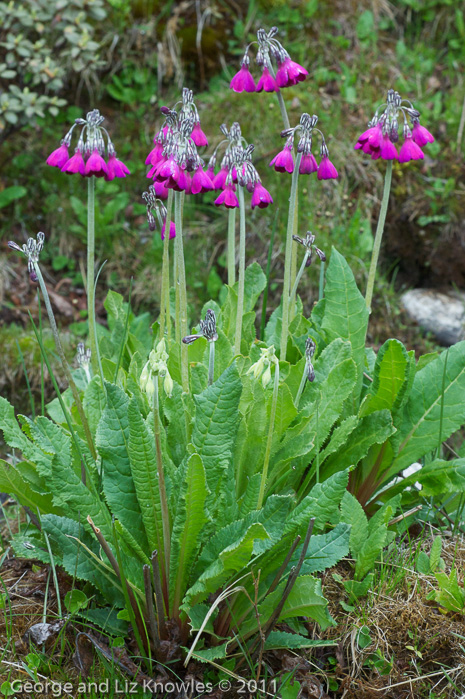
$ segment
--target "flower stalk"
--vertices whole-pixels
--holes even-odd
[[[280,350],[280,357],[282,361],[286,360],[288,334],[289,318],[290,281],[291,275],[292,251],[292,243],[293,239],[295,210],[297,198],[298,188],[299,169],[302,153],[297,153],[295,166],[292,175],[291,191],[289,202],[289,210],[287,228],[285,254],[285,261],[284,278],[282,302],[282,328]]]
[[[387,163],[384,185],[383,195],[377,227],[370,266],[367,285],[365,300],[367,308],[371,313],[371,306],[377,267],[379,256],[384,230],[392,179],[392,160],[388,160]]]
[[[168,233],[170,230],[172,209],[173,197],[173,190],[169,190],[166,209],[165,230],[165,234],[163,244],[162,280],[160,306],[160,340],[165,336],[165,327],[167,332],[168,340],[170,337],[171,324],[170,307],[170,263],[169,246],[170,236]]]
[[[72,392],[73,396],[84,431],[87,443],[93,460],[96,461],[97,455],[89,426],[80,398],[78,390],[72,376],[70,368],[66,358],[59,334],[47,289],[38,262],[34,260],[33,267],[35,274],[40,286],[55,343],[66,379]],[[82,480],[85,485],[86,480],[85,473],[83,470],[82,475]]]
[[[271,405],[269,427],[263,466],[259,493],[257,505],[257,510],[261,509],[263,502],[268,473],[275,422],[279,388],[279,362],[277,358],[273,356],[273,361],[275,368],[273,391],[271,402]]]
[[[182,231],[182,192],[175,192],[174,196],[175,206],[175,220],[176,236],[175,240],[177,268],[176,273],[176,326],[181,337],[187,335],[188,326],[187,323],[187,296]],[[181,384],[184,392],[189,392],[188,365],[188,349],[184,342],[181,346]]]
[[[89,337],[91,352],[91,356],[92,368],[95,375],[98,371],[97,336],[95,313],[95,177],[88,177],[88,184],[87,228],[87,301],[89,332]]]
[[[316,347],[312,339],[310,337],[306,339],[305,352],[305,364],[304,369],[298,391],[295,400],[295,406],[299,408],[300,401],[305,387],[308,381],[313,382],[315,378],[315,374],[312,362],[312,360]]]
[[[245,267],[246,239],[245,205],[244,196],[244,190],[242,186],[238,184],[239,213],[240,217],[239,234],[239,266],[238,289],[238,296],[236,320],[236,327],[234,353],[236,355],[240,354],[241,349],[242,329],[242,325],[244,305]]]
[[[228,241],[227,254],[228,276],[228,285],[233,286],[235,282],[235,236],[236,212],[235,208],[229,208],[228,213]]]

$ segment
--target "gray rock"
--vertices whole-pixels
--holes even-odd
[[[401,295],[401,301],[408,315],[423,328],[432,333],[440,344],[448,346],[465,339],[465,294],[452,292],[447,294],[428,289],[413,289]]]

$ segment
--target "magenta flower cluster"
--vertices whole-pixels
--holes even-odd
[[[161,108],[162,113],[165,117],[165,122],[154,138],[154,147],[147,157],[146,164],[150,166],[147,177],[154,180],[153,186],[156,196],[161,199],[167,199],[169,188],[178,191],[183,191],[187,194],[197,194],[215,189],[211,180],[204,168],[204,162],[198,154],[197,147],[208,146],[208,140],[201,128],[198,112],[193,100],[193,92],[185,87],[182,93],[182,105],[179,113],[174,109],[166,107]]]
[[[50,154],[46,161],[48,165],[58,168],[67,174],[79,174],[84,177],[103,177],[108,181],[118,178],[125,178],[130,172],[126,165],[116,157],[116,151],[107,131],[102,125],[104,118],[96,108],[88,113],[85,119],[76,119],[75,123],[62,140],[60,146]],[[74,130],[78,125],[82,127],[74,154],[70,156],[69,151]],[[106,150],[105,146],[104,133],[107,139]]]
[[[427,144],[434,142],[434,137],[425,127],[420,124],[420,112],[414,108],[410,100],[402,100],[398,92],[390,89],[387,94],[387,102],[378,108],[373,118],[368,124],[369,128],[360,135],[354,148],[361,150],[373,159],[396,160],[402,163],[425,158],[421,148]],[[403,117],[402,132],[404,141],[399,150],[396,145],[399,140],[399,116]]]
[[[257,31],[257,41],[248,45],[241,62],[241,68],[231,81],[230,88],[236,92],[279,92],[280,88],[290,87],[304,80],[309,73],[306,69],[291,59],[289,54],[275,37],[279,30],[275,26],[267,33],[262,28]],[[263,72],[256,85],[249,68],[250,64],[249,50],[256,43],[258,47],[255,60]]]
[[[220,128],[226,139],[215,150],[210,160],[207,172],[213,177],[214,188],[221,191],[214,203],[217,207],[223,205],[227,208],[239,208],[239,202],[236,192],[236,183],[245,188],[251,195],[251,208],[264,208],[273,203],[273,199],[261,182],[260,176],[251,161],[251,157],[254,149],[253,144],[247,144],[242,134],[239,123],[234,122],[229,130],[224,123]],[[221,161],[220,169],[216,175],[214,174],[218,148],[226,141],[225,153]]]
[[[295,127],[282,131],[281,136],[287,139],[284,148],[271,160],[270,165],[278,172],[292,173],[295,168],[295,163],[293,151],[295,138],[299,136],[297,151],[299,155],[299,174],[310,174],[317,171],[318,180],[329,179],[334,179],[338,178],[338,172],[329,158],[329,153],[323,133],[316,127],[318,116],[305,113],[301,116],[299,124]],[[319,165],[312,151],[314,133],[318,134],[321,140],[320,151],[321,159]]]

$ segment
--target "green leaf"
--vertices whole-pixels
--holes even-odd
[[[66,609],[71,613],[69,614],[74,614],[78,611],[84,608],[88,605],[90,601],[83,591],[76,589],[72,589],[67,593],[65,597],[64,602]]]
[[[106,399],[104,390],[102,386],[100,376],[97,375],[92,378],[85,391],[83,401],[83,406],[93,438],[95,439],[98,424],[106,404]]]
[[[298,634],[290,633],[282,631],[272,631],[267,638],[265,645],[265,650],[282,649],[295,649],[319,647],[337,646],[337,642],[328,640],[312,639],[307,638]]]
[[[192,443],[195,451],[201,458],[205,468],[208,488],[212,493],[216,492],[216,488],[221,474],[231,457],[239,422],[238,417],[238,409],[242,387],[236,366],[232,364],[215,383],[210,386],[200,395],[194,396],[194,400],[196,409],[192,435]]]
[[[465,592],[464,587],[459,585],[457,577],[457,572],[455,568],[452,568],[449,578],[445,572],[436,572],[435,576],[440,588],[439,592],[433,590],[426,599],[433,599],[446,609],[455,613],[463,613],[465,609]]]
[[[299,576],[296,581],[285,603],[278,620],[282,620],[304,616],[309,617],[318,623],[323,631],[330,626],[334,626],[335,622],[329,613],[327,600],[321,595],[321,581],[310,575]],[[284,580],[259,606],[259,610],[262,626],[269,619],[281,600],[286,583]],[[255,619],[251,621],[256,623]]]
[[[98,608],[85,610],[79,613],[79,617],[82,618],[89,623],[97,626],[104,631],[115,636],[121,635],[121,636],[126,637],[128,632],[128,623],[118,618],[115,608],[108,607]]]
[[[440,560],[442,548],[442,539],[440,535],[439,535],[434,538],[430,553],[430,569],[433,573],[437,570],[440,564]]]
[[[361,581],[373,567],[384,546],[387,534],[387,528],[384,526],[380,526],[369,535],[359,551],[357,556],[355,572],[355,578],[357,581]]]
[[[208,662],[220,659],[226,658],[227,646],[230,641],[228,641],[223,644],[206,649],[196,649],[193,653],[192,657],[203,662]]]
[[[349,436],[342,452],[333,455],[326,460],[325,465],[325,474],[332,473],[337,469],[345,469],[352,465],[357,465],[367,454],[370,448],[376,444],[384,444],[386,441],[395,431],[392,421],[391,413],[387,410],[380,410],[364,417],[359,422],[357,426]]]
[[[428,555],[424,551],[420,551],[417,558],[416,565],[416,569],[419,573],[423,575],[427,575],[431,572],[430,565],[430,560]]]
[[[332,454],[337,453],[344,447],[349,437],[358,424],[359,420],[357,416],[353,415],[344,420],[340,425],[335,428],[326,447],[320,454],[319,463],[320,461],[320,467],[327,457],[328,457]]]
[[[252,555],[255,540],[269,539],[269,535],[261,523],[254,523],[244,532],[241,525],[241,531],[237,538],[229,537],[230,544],[219,550],[213,546],[205,547],[197,565],[197,571],[201,565],[203,570],[194,584],[187,592],[182,607],[183,611],[188,611],[191,605],[205,600],[209,593],[215,591],[237,572],[242,570],[248,563]],[[225,528],[230,531],[229,527]]]
[[[54,512],[58,514],[61,511],[52,504],[52,495],[49,493],[42,494],[34,491],[22,474],[23,464],[19,463],[14,466],[0,459],[0,492],[7,493],[14,496],[21,505],[30,507],[35,513],[38,509],[41,514]]]
[[[27,195],[27,189],[22,186],[10,186],[0,191],[0,209],[4,208],[10,204],[14,201],[23,197]]]
[[[385,342],[378,353],[375,365],[372,385],[359,413],[361,417],[379,410],[387,409],[394,412],[401,401],[408,385],[409,374],[411,366],[407,352],[402,343],[394,339]]]
[[[352,355],[357,367],[357,390],[359,391],[362,385],[365,357],[365,340],[369,314],[365,301],[356,284],[352,271],[344,258],[334,247],[326,274],[325,297],[325,313],[322,328],[326,333],[329,340],[340,338],[350,341],[352,348]]]
[[[347,490],[342,499],[341,506],[341,521],[351,525],[350,542],[350,550],[352,555],[356,560],[368,536],[368,520],[361,505],[355,497]]]
[[[109,571],[109,564],[98,563],[101,559],[100,547],[96,539],[86,532],[82,525],[65,517],[57,517],[53,515],[46,515],[41,518],[42,529],[48,534],[55,559],[70,575],[89,582],[102,592],[108,601],[120,607],[124,606],[124,600],[119,583],[113,571]]]
[[[196,454],[192,454],[187,463],[185,477],[179,497],[176,515],[173,525],[171,539],[170,576],[170,607],[176,614],[185,591],[192,566],[200,545],[200,534],[204,525],[207,521],[205,510],[205,505],[207,494],[206,477],[201,458]]]
[[[465,458],[461,459],[455,459],[451,461],[435,460],[424,466],[418,471],[405,479],[399,484],[400,488],[395,487],[394,492],[399,490],[404,491],[406,487],[418,482],[422,485],[422,494],[425,496],[433,496],[443,494],[450,494],[460,492],[465,490]]]
[[[307,386],[301,399],[299,416],[294,424],[288,428],[281,442],[277,445],[272,453],[270,476],[270,484],[287,474],[288,484],[298,489],[301,479],[301,468],[305,468],[316,451],[316,435],[318,434],[320,445],[326,440],[334,424],[339,417],[344,403],[352,391],[356,380],[356,368],[351,356],[351,348],[349,343],[338,339],[329,344],[315,362],[315,383]],[[293,469],[288,468],[291,461]]]
[[[129,400],[125,393],[117,385],[105,382],[105,387],[107,395],[107,405],[98,426],[96,440],[97,448],[102,458],[103,482],[105,496],[113,514],[133,535],[138,541],[143,550],[148,551],[148,544],[143,525],[141,512],[134,483],[128,451],[129,433],[129,420],[128,416]]]
[[[129,433],[128,452],[132,477],[149,547],[149,553],[156,549],[162,557],[164,551],[161,507],[155,447],[153,433],[149,431],[140,413],[137,402],[134,398],[129,402],[128,411]]]
[[[315,530],[322,529],[326,523],[332,519],[333,514],[337,511],[348,483],[348,471],[342,471],[335,474],[323,482],[314,486],[310,492],[294,510],[287,521],[284,533],[293,533],[303,526],[307,526],[311,517],[315,518],[315,522],[314,526]]]
[[[416,373],[409,397],[403,409],[394,419],[398,432],[395,437],[395,443],[398,447],[398,455],[389,471],[395,473],[415,462],[429,452],[437,449],[439,441],[444,441],[465,423],[465,402],[463,398],[465,390],[465,342],[461,342],[451,347]]]
[[[370,635],[370,629],[365,625],[358,630],[357,637],[357,644],[360,649],[363,649],[367,647],[372,643],[372,639]]]
[[[312,536],[301,570],[301,574],[305,575],[317,572],[321,572],[333,566],[349,553],[349,543],[350,527],[344,523],[340,523],[331,531],[325,534]],[[301,551],[301,547],[296,550],[291,560],[290,565],[296,565],[298,561]]]
[[[373,583],[374,575],[373,573],[369,573],[364,579],[363,581],[352,580],[342,581],[343,586],[349,597],[349,601],[353,604],[359,599],[365,596]]]

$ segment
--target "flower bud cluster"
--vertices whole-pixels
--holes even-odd
[[[174,385],[174,383],[170,375],[167,364],[168,360],[168,354],[166,351],[165,342],[163,338],[158,344],[155,350],[152,350],[149,355],[149,359],[142,370],[139,382],[141,390],[145,392],[150,399],[153,398],[155,390],[154,382],[160,377],[164,378],[164,390],[167,396],[171,397]]]
[[[181,339],[184,344],[191,344],[203,336],[208,342],[216,342],[218,339],[216,324],[216,319],[214,311],[210,309],[207,309],[204,321],[200,320],[200,328],[197,334],[189,335]]]
[[[336,169],[329,158],[329,153],[323,133],[316,127],[318,116],[304,113],[301,117],[298,125],[281,132],[281,137],[286,138],[285,147],[271,160],[270,165],[278,172],[293,173],[295,165],[293,151],[295,139],[299,137],[297,144],[297,153],[301,154],[299,169],[299,174],[310,174],[317,171],[318,180],[329,179],[335,179],[339,176]],[[321,160],[319,164],[312,152],[313,138],[315,132],[320,136],[320,152]]]
[[[293,235],[293,240],[304,247],[308,256],[305,267],[311,266],[313,253],[314,251],[318,256],[322,262],[326,261],[326,257],[325,253],[314,244],[316,239],[315,235],[308,230],[304,239],[303,239],[296,235]]]
[[[181,106],[178,113],[175,108],[162,107],[161,111],[165,118],[164,124],[154,139],[154,147],[147,157],[146,164],[150,166],[147,177],[153,178],[155,193],[161,199],[167,199],[169,189],[186,192],[186,194],[195,194],[212,190],[213,185],[209,176],[204,170],[204,162],[197,152],[197,147],[208,146],[208,140],[201,128],[199,115],[193,99],[193,94],[191,90],[183,88]]]
[[[33,237],[28,238],[27,243],[20,246],[13,241],[8,241],[8,246],[12,249],[22,253],[26,256],[28,263],[28,271],[31,281],[37,282],[38,278],[34,267],[38,262],[40,253],[43,248],[45,237],[44,232],[37,232],[36,241]]]
[[[86,119],[78,118],[62,140],[60,146],[50,154],[46,161],[49,166],[56,167],[68,174],[79,174],[84,177],[103,177],[108,181],[118,178],[125,178],[130,172],[124,163],[116,157],[116,151],[107,130],[102,126],[104,118],[96,108],[87,114]],[[82,127],[75,150],[74,155],[70,156],[68,151],[71,145],[74,129],[78,126]],[[107,142],[105,147],[105,136]]]
[[[260,358],[247,370],[247,375],[252,374],[257,381],[261,376],[261,380],[263,388],[267,387],[271,380],[271,366],[280,364],[275,354],[275,349],[272,344],[269,348],[260,348],[261,354]]]
[[[82,368],[86,376],[88,383],[91,379],[90,369],[91,353],[91,348],[85,348],[84,343],[80,342],[77,346],[77,361],[80,368]]]
[[[274,202],[271,195],[262,184],[260,177],[251,160],[254,146],[247,143],[242,135],[240,126],[238,122],[234,122],[229,130],[224,123],[220,128],[225,138],[217,147],[209,161],[208,172],[213,178],[213,185],[216,190],[221,190],[221,193],[214,202],[216,206],[223,205],[228,208],[239,208],[239,202],[236,193],[235,183],[246,188],[248,192],[252,194],[251,201],[252,210],[256,207],[263,208]],[[219,172],[214,176],[218,148],[226,143],[226,147]]]
[[[313,356],[315,352],[316,346],[312,338],[308,337],[305,344],[305,353],[306,367],[307,379],[309,382],[313,382],[315,378],[315,374],[314,369],[312,362],[313,360]]]
[[[167,211],[162,201],[157,197],[154,185],[150,185],[147,191],[142,194],[146,207],[147,213],[147,219],[150,231],[156,230],[157,224],[157,219],[160,226],[161,232],[161,238],[163,241],[165,237],[166,219]],[[175,238],[176,234],[175,229],[175,225],[172,220],[170,223],[169,239]]]
[[[307,70],[296,62],[292,61],[289,54],[275,37],[279,31],[276,27],[272,27],[268,33],[261,27],[257,32],[257,41],[248,45],[241,62],[241,68],[231,81],[230,88],[236,92],[279,92],[280,88],[290,87],[304,80],[308,74]],[[257,44],[257,50],[255,61],[262,71],[262,75],[256,85],[249,68],[250,63],[249,52],[251,46]]]
[[[386,102],[378,107],[373,118],[369,123],[369,127],[358,139],[354,149],[360,149],[374,160],[381,158],[385,160],[397,160],[402,163],[425,158],[421,147],[433,142],[434,138],[430,132],[420,124],[420,113],[409,100],[403,100],[397,91],[389,89]],[[398,152],[397,145],[399,139],[399,131],[401,127],[404,141]]]

